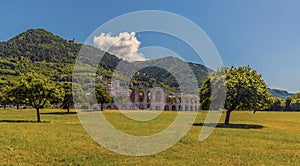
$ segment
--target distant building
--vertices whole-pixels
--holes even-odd
[[[117,101],[113,104],[106,104],[105,109],[117,108],[121,110],[161,110],[184,111],[199,111],[199,96],[191,94],[174,93],[171,95],[166,96],[165,91],[161,88],[154,88],[150,90],[146,88],[141,87],[137,90],[133,90],[127,89],[120,85],[120,81],[115,81],[114,83],[110,84],[103,83],[102,85],[106,87],[107,90],[113,98],[120,101]],[[130,100],[126,101],[121,101],[124,97]]]

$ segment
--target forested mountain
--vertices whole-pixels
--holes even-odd
[[[73,40],[67,40],[42,29],[31,29],[18,35],[7,41],[0,42],[0,84],[2,84],[6,81],[12,79],[16,76],[25,71],[32,70],[39,71],[57,81],[71,81],[73,66],[80,49],[81,49],[82,45]],[[178,86],[174,78],[168,71],[153,67],[151,68],[146,68],[137,73],[131,82],[138,82],[146,85],[147,87],[150,82],[158,86],[169,88]],[[115,68],[121,60],[117,57],[106,52],[99,66],[97,74],[103,76],[105,82],[109,82]],[[199,86],[207,74],[208,72],[206,67],[202,65],[191,63],[187,63],[194,72]],[[129,63],[131,66],[138,65],[146,62],[137,62]],[[86,63],[83,67],[83,70],[88,70],[89,67]],[[171,60],[175,60],[182,61],[173,57],[167,57]],[[97,51],[103,52],[97,49]]]
[[[142,72],[146,72],[149,76],[157,79],[161,82],[167,85],[169,85],[173,87],[178,87],[178,84],[175,78],[179,76],[173,76],[170,72],[173,70],[183,70],[177,73],[186,74],[186,71],[180,67],[175,68],[172,64],[181,66],[180,65],[182,61],[179,59],[175,57],[165,57],[163,58],[156,59],[152,60],[144,61],[132,62],[136,65],[141,65],[149,63],[154,64],[161,63],[165,65],[163,66],[170,66],[166,70],[161,68],[155,67],[148,67],[143,69]],[[209,71],[213,71],[209,69],[202,65],[189,62],[190,63],[186,63],[194,73],[196,78],[198,82],[198,86],[200,87],[202,82],[207,75]]]
[[[269,90],[272,96],[277,97],[284,99],[285,99],[290,96],[291,96],[295,95],[284,90],[274,89],[270,89],[269,87]]]
[[[38,61],[55,62],[74,63],[74,59],[75,59],[80,49],[81,45],[72,40],[70,41],[66,40],[47,31],[42,29],[31,29],[20,34],[5,42],[0,42],[0,56],[3,57],[21,57],[21,56],[29,58],[32,61]]]

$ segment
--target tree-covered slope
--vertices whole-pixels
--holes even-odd
[[[75,42],[66,40],[47,31],[42,29],[31,29],[20,34],[5,42],[0,42],[0,57],[14,57],[18,58],[22,56],[22,57],[26,57],[33,61],[40,61],[64,63],[74,63],[74,59],[75,59],[82,44],[78,44]]]
[[[43,29],[30,29],[18,35],[7,41],[0,42],[0,84],[1,84],[27,70],[32,70],[39,71],[57,81],[71,81],[72,76],[72,72],[76,58],[80,50],[83,45],[78,43],[73,40],[66,40]],[[174,77],[168,71],[157,68],[146,68],[136,73],[136,75],[132,78],[132,82],[138,82],[150,87],[157,86],[168,88],[175,87],[178,85]],[[109,82],[114,70],[122,60],[115,56],[95,48],[91,48],[104,55],[99,65],[97,74],[103,76],[105,82]],[[199,86],[207,74],[207,68],[202,65],[191,63],[188,64],[194,73],[198,81]],[[90,69],[88,59],[82,66],[82,72],[88,71]],[[134,62],[132,63],[126,62],[128,67],[132,67],[146,62]],[[171,61],[180,61],[182,60],[172,57],[166,57]]]
[[[167,85],[169,85],[173,87],[178,87],[178,84],[175,78],[179,76],[173,76],[170,71],[175,70],[183,70],[180,72],[181,71],[177,72],[180,73],[184,75],[187,71],[180,66],[183,61],[175,57],[165,57],[163,58],[156,59],[154,60],[149,60],[151,61],[155,61],[152,63],[166,63],[165,67],[168,64],[175,64],[169,68],[165,69],[167,70],[157,67],[148,67],[142,70],[142,71],[147,73],[150,77],[156,78],[161,82]],[[203,65],[202,65],[189,62],[187,63],[186,63],[194,74],[198,82],[198,86],[200,87],[202,82],[204,79],[208,74],[208,72],[213,71]],[[142,65],[148,62],[144,61],[140,61],[138,62],[132,62],[136,65]],[[173,66],[178,65],[177,68]]]

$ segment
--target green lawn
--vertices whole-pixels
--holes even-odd
[[[35,123],[36,118],[35,114],[35,110],[30,110],[0,109],[0,165],[113,165],[300,165],[300,113],[292,112],[288,113],[276,112],[258,112],[254,114],[251,112],[233,112],[231,118],[231,123],[240,125],[233,125],[232,128],[227,128],[221,125],[215,129],[213,133],[208,139],[203,142],[198,141],[201,125],[197,125],[193,126],[186,136],[174,146],[167,150],[157,154],[143,157],[133,157],[120,155],[105,149],[92,140],[82,127],[78,119],[76,114],[62,114],[65,110],[52,110],[50,109],[42,110],[42,113],[57,112],[61,112],[54,114],[41,114],[42,123]],[[123,131],[132,134],[142,135],[146,133],[151,134],[159,131],[167,127],[174,119],[176,112],[163,112],[157,119],[144,123],[131,120],[126,118],[118,112],[107,111],[105,114],[108,120],[118,128]],[[200,124],[204,122],[206,113],[199,113],[195,123]],[[262,126],[257,128],[250,128],[254,126]]]

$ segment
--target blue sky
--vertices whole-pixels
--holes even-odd
[[[140,10],[162,10],[172,12],[183,16],[194,22],[206,32],[217,48],[225,66],[235,66],[248,65],[257,70],[262,74],[264,79],[269,87],[283,89],[293,92],[300,92],[300,77],[297,75],[300,70],[300,9],[300,1],[294,0],[282,1],[276,0],[235,0],[217,1],[213,0],[201,1],[182,1],[178,2],[170,0],[144,1],[137,0],[117,1],[87,1],[83,2],[75,1],[64,1],[54,0],[46,2],[40,1],[20,1],[12,0],[10,1],[2,1],[0,7],[0,19],[1,23],[0,30],[0,41],[5,41],[19,33],[31,28],[43,28],[63,37],[69,39],[74,38],[80,42],[84,42],[91,33],[108,20],[123,14]],[[150,34],[141,34],[137,36],[141,42],[141,46],[144,46],[159,42]],[[187,49],[176,50],[178,42],[172,41],[167,47],[162,41],[160,44],[176,51],[182,54],[194,54]],[[192,61],[192,59],[186,59]]]

